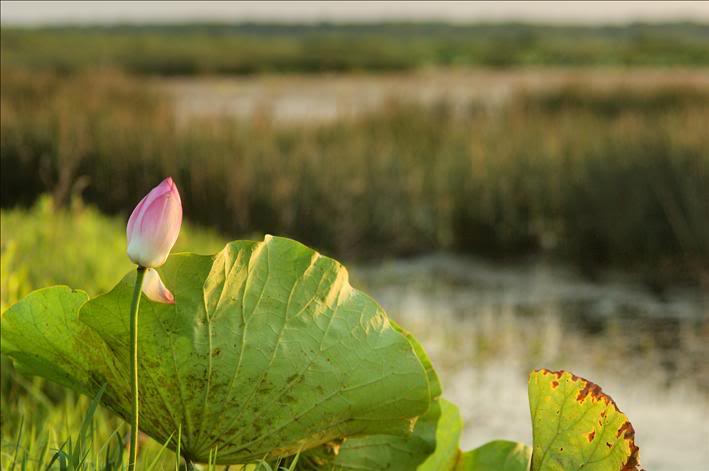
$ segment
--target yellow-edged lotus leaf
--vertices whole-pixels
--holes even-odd
[[[529,379],[529,397],[533,428],[533,444],[532,471],[633,471],[639,469],[639,453],[634,441],[634,430],[628,419],[618,408],[613,400],[594,383],[564,371],[551,371],[543,369],[531,373]]]

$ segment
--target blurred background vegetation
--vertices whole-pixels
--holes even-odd
[[[626,85],[598,90],[581,81],[542,92],[520,90],[494,110],[472,101],[461,112],[443,101],[428,106],[406,101],[389,101],[362,116],[341,118],[329,123],[278,125],[263,119],[195,118],[180,126],[174,102],[156,82],[148,82],[134,74],[179,75],[272,72],[380,71],[451,65],[482,66],[656,65],[709,66],[709,26],[691,23],[585,27],[502,24],[497,25],[401,24],[338,25],[226,24],[90,27],[3,28],[1,46],[2,207],[29,206],[41,193],[52,193],[55,205],[65,207],[74,193],[108,213],[127,213],[138,196],[164,175],[173,175],[181,186],[187,217],[231,236],[270,232],[292,236],[340,257],[406,255],[445,248],[505,257],[546,251],[559,254],[584,267],[601,264],[696,273],[709,264],[709,140],[705,127],[709,119],[709,88],[677,85],[638,90]]]
[[[596,279],[609,270],[628,271],[659,293],[679,282],[702,292],[709,286],[709,68],[709,25],[696,23],[636,24],[608,26],[555,26],[518,23],[457,25],[437,23],[304,24],[227,24],[1,27],[0,139],[2,226],[2,311],[33,289],[61,282],[97,294],[111,288],[131,266],[124,254],[124,221],[141,196],[168,174],[176,178],[187,221],[175,250],[215,253],[226,240],[272,233],[292,237],[348,262],[370,263],[437,252],[467,253],[505,264],[549,259]],[[313,83],[316,90],[346,75],[356,89],[364,82],[419,80],[412,94],[364,98],[375,105],[323,119],[307,118],[315,103],[300,95],[302,111],[289,120],[278,119],[270,104],[247,113],[189,113],[180,106],[179,85],[189,83],[209,92],[221,86],[215,75],[239,91],[254,84],[268,88],[275,80]],[[2,360],[2,463],[51,459],[53,447],[76,431],[89,401],[38,380],[21,378]],[[125,431],[121,422],[99,409],[96,434],[113,439]],[[502,99],[495,94],[499,77],[518,77],[532,69],[541,84],[506,85]],[[688,325],[696,355],[709,332],[706,317]],[[445,76],[455,76],[461,89],[477,91],[472,98],[446,92]],[[99,440],[90,450],[97,463],[114,456]],[[466,82],[466,70],[489,75],[486,82]],[[142,459],[155,458],[159,445],[152,443]],[[643,344],[635,353],[641,356],[655,347]],[[707,368],[694,365],[692,375]]]
[[[443,23],[321,24],[209,24],[121,25],[110,27],[48,27],[30,30],[4,27],[1,51],[5,64],[69,72],[97,66],[113,66],[133,73],[167,75],[212,74],[241,74],[271,72],[384,71],[409,70],[426,66],[605,66],[609,65],[658,66],[709,66],[709,32],[706,25],[690,23],[640,24],[609,26],[566,26],[517,23],[458,25]]]

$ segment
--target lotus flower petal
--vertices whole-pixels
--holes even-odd
[[[182,209],[180,195],[172,179],[168,177],[146,195],[138,204],[130,216],[126,229],[127,235],[127,252],[130,260],[142,267],[159,267],[165,262],[179,234],[182,220]]]
[[[142,289],[143,294],[152,301],[167,304],[174,304],[174,296],[164,285],[158,273],[155,269],[150,268],[146,270],[143,282]]]

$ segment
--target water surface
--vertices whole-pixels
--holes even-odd
[[[709,88],[709,73],[703,69],[657,68],[612,69],[597,68],[527,68],[506,70],[478,68],[470,69],[435,69],[412,72],[379,74],[355,73],[304,75],[263,75],[248,77],[186,78],[156,79],[156,83],[168,92],[174,99],[180,118],[186,121],[193,117],[208,116],[231,116],[244,119],[271,120],[281,123],[325,122],[358,115],[378,109],[391,100],[411,102],[427,105],[446,103],[455,110],[463,110],[473,102],[493,107],[511,98],[518,92],[543,92],[571,86],[599,89],[609,89],[624,87],[636,90],[676,87]]]
[[[569,270],[541,263],[507,266],[465,257],[440,254],[353,268],[352,283],[370,293],[389,313],[422,341],[441,377],[445,396],[459,405],[465,424],[463,448],[473,448],[497,437],[532,443],[527,396],[526,373],[535,368],[566,369],[597,382],[612,396],[634,424],[643,466],[650,470],[704,471],[709,460],[709,294],[699,288],[673,287],[659,294],[629,277],[610,274],[605,281],[590,281]]]

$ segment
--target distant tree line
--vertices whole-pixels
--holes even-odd
[[[223,24],[196,23],[159,25],[65,26],[34,28],[5,27],[1,29],[0,58],[1,64],[67,72],[88,68],[105,67],[122,69],[133,73],[162,75],[281,73],[285,72],[310,73],[340,71],[384,71],[407,70],[430,66],[483,66],[492,67],[539,66],[709,66],[709,24],[675,23],[592,26],[574,26],[509,23],[455,25],[442,23],[304,24],[269,24],[265,23]]]

